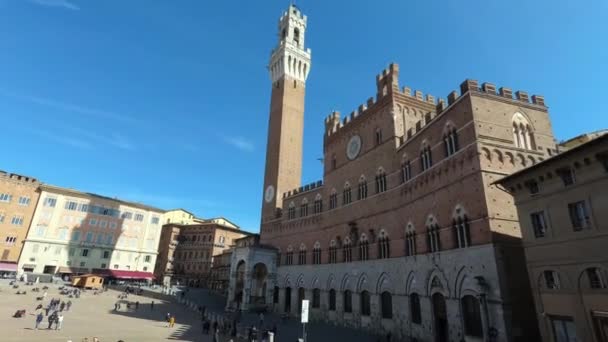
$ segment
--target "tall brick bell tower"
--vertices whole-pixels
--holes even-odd
[[[310,70],[311,62],[311,49],[305,49],[305,36],[307,19],[295,5],[290,5],[287,11],[283,13],[279,21],[278,42],[277,47],[273,49],[268,67],[272,82],[272,88],[264,181],[264,190],[261,219],[263,224],[277,217],[277,208],[282,208],[282,194],[301,185],[302,160],[303,126],[305,90],[305,83]]]

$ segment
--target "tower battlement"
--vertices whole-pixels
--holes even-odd
[[[291,4],[287,10],[283,12],[283,13],[279,19],[279,23],[283,22],[283,21],[291,16],[297,18],[301,20],[305,23],[307,22],[307,16],[303,14],[297,6],[293,4]]]
[[[404,144],[420,131],[436,117],[440,115],[465,95],[470,92],[474,92],[492,95],[510,100],[519,102],[523,104],[546,107],[544,97],[540,95],[535,95],[529,96],[528,92],[519,90],[515,92],[515,97],[513,97],[513,91],[509,88],[503,87],[497,88],[495,84],[487,82],[482,83],[480,87],[477,80],[467,79],[460,84],[460,93],[456,91],[452,91],[447,97],[447,104],[445,99],[441,98],[435,103],[433,96],[427,94],[427,102],[436,104],[436,113],[428,113],[412,127],[407,130],[401,142]],[[406,95],[411,96],[409,88],[403,88]],[[414,96],[422,101],[422,93]]]

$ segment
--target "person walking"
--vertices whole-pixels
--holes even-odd
[[[154,306],[155,302],[153,301],[151,301],[151,307],[150,305],[151,310],[154,310]]]
[[[139,305],[139,301],[136,301],[135,305],[135,309],[137,312]]]
[[[52,325],[55,321],[55,314],[50,314],[52,315],[48,316],[48,326],[47,328],[49,331],[52,327]]]
[[[175,321],[175,317],[173,314],[169,320],[169,327],[172,328],[174,327]]]
[[[44,317],[41,311],[36,317],[35,331],[36,329],[37,331],[40,324],[43,320]]]
[[[71,307],[72,303],[69,299],[66,305],[66,311],[69,311]]]
[[[63,319],[64,321],[64,316],[60,313],[57,318],[55,329],[56,330],[60,330],[62,329]]]
[[[262,329],[264,325],[264,314],[261,312],[260,311],[259,318],[259,325],[260,329]]]

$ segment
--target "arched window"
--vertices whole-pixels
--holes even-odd
[[[416,254],[416,235],[414,227],[412,223],[410,222],[407,227],[406,230],[406,255],[408,256],[412,256]]]
[[[346,238],[345,239],[343,245],[343,258],[344,262],[352,262],[352,245],[351,241],[348,237]]]
[[[329,263],[337,263],[337,247],[335,239],[330,241],[329,252]]]
[[[306,255],[306,248],[304,244],[301,244],[300,247],[298,258],[298,262],[301,266],[302,265],[306,264],[307,260]]]
[[[446,157],[450,156],[455,153],[459,149],[457,132],[455,128],[451,126],[447,126],[443,136],[445,155]]]
[[[453,224],[454,238],[456,242],[456,248],[465,248],[471,245],[471,239],[470,232],[469,221],[466,215],[462,211],[462,209],[458,208],[457,209],[456,217],[453,220]]]
[[[358,194],[357,199],[360,200],[367,198],[367,182],[365,176],[361,176],[359,180],[358,189]]]
[[[378,239],[378,257],[381,259],[389,258],[390,256],[390,243],[389,238],[388,236],[384,230],[382,230]]]
[[[343,193],[343,205],[346,205],[351,203],[352,199],[351,192],[351,188],[349,183],[347,181],[344,186]]]
[[[313,264],[321,264],[321,247],[319,242],[316,242],[313,248]]]
[[[466,336],[469,336],[483,338],[483,329],[481,317],[480,303],[479,303],[478,299],[470,295],[465,295],[461,300],[464,322],[464,331]]]
[[[300,38],[300,32],[298,28],[294,28],[294,37],[293,39],[297,46],[298,44],[299,46]]]
[[[543,272],[543,276],[545,281],[545,285],[546,289],[555,290],[561,289],[560,288],[560,280],[559,275],[556,271],[550,270],[546,270],[544,271]]]
[[[536,150],[534,135],[531,126],[525,116],[520,113],[515,113],[512,120],[513,126],[513,138],[515,146],[519,148],[531,150]]]
[[[285,264],[288,265],[292,265],[293,263],[293,249],[291,245],[289,245],[287,249]]]
[[[362,291],[360,294],[360,299],[361,315],[364,316],[370,316],[371,312],[370,297],[370,295],[368,291]]]
[[[369,242],[365,234],[362,234],[359,243],[359,260],[364,261],[368,260],[369,256]]]
[[[427,240],[429,252],[437,252],[441,250],[441,244],[439,231],[439,227],[434,217],[430,217],[427,221]]]
[[[329,310],[331,311],[335,311],[336,309],[336,292],[334,289],[330,289],[329,294]]]
[[[589,287],[593,289],[604,289],[608,286],[606,286],[606,282],[600,269],[596,267],[591,267],[593,268],[587,268],[585,271],[587,275],[589,283]]]
[[[337,207],[337,193],[335,189],[332,189],[330,196],[329,204],[330,208],[331,209],[329,210],[334,209]]]
[[[300,208],[300,217],[304,217],[308,216],[308,201],[306,198],[302,200]]]
[[[296,215],[295,208],[295,204],[294,202],[290,202],[288,210],[288,219],[293,220],[291,219],[295,219]]]
[[[320,308],[320,289],[317,288],[313,289],[312,307],[315,308]]]
[[[386,174],[382,167],[378,169],[375,179],[376,190],[376,194],[377,193],[385,192],[387,189],[387,183]]]
[[[377,128],[375,132],[375,141],[376,145],[380,145],[382,142],[382,132],[380,128]]]
[[[401,165],[401,182],[404,183],[410,180],[411,178],[411,165],[409,160],[404,160]]]
[[[420,154],[421,168],[423,171],[429,169],[432,165],[432,154],[430,146],[426,143],[425,143],[422,148]]]
[[[381,304],[382,318],[387,319],[392,319],[393,314],[392,303],[392,298],[391,294],[387,291],[381,293]]]
[[[322,197],[321,194],[317,194],[315,198],[314,205],[314,213],[317,214],[321,213],[323,209]]]
[[[421,310],[420,301],[419,297],[417,293],[413,293],[409,295],[410,303],[410,314],[412,323],[420,324],[421,322]]]
[[[343,294],[343,300],[344,312],[347,313],[352,313],[352,294],[350,290],[345,290]]]

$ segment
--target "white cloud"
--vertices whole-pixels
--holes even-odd
[[[73,104],[58,101],[51,99],[33,96],[14,93],[0,89],[0,95],[6,96],[12,98],[52,108],[76,113],[85,116],[116,120],[116,121],[136,123],[137,120],[127,115],[117,113]]]
[[[232,136],[234,137],[224,137],[225,142],[242,151],[248,152],[252,152],[255,148],[253,143],[250,141],[242,137],[236,136]]]
[[[92,145],[87,141],[83,139],[76,138],[72,136],[62,135],[57,134],[50,131],[46,131],[35,129],[30,130],[35,134],[41,137],[66,145],[82,149],[91,149]]]
[[[28,0],[31,2],[40,5],[48,7],[56,7],[65,9],[70,10],[80,10],[80,7],[67,0]]]

